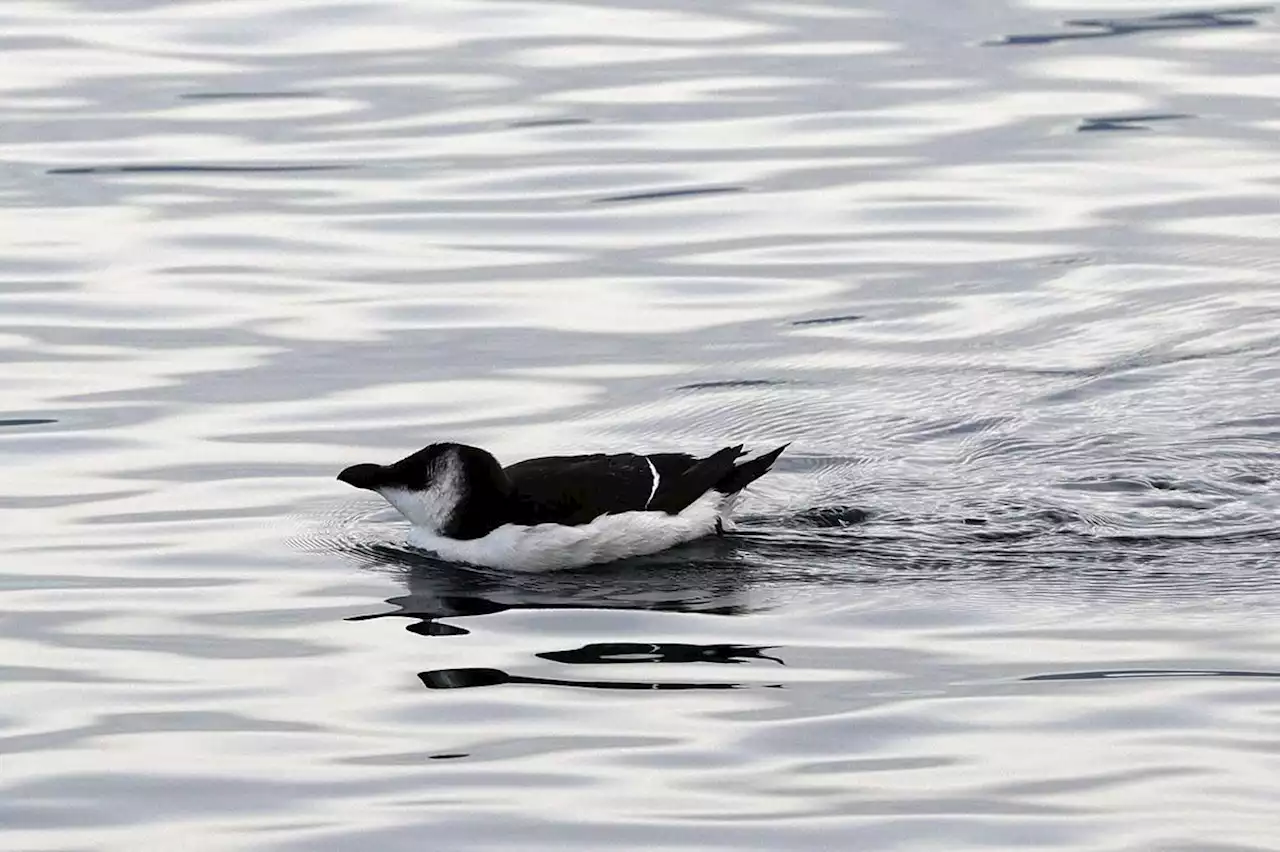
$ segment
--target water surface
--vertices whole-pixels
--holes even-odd
[[[1277,284],[1276,13],[1266,6],[1187,7],[1135,0],[1104,7],[1063,0],[975,4],[501,2],[65,0],[0,6],[8,73],[0,83],[0,449],[8,471],[0,575],[0,845],[21,850],[666,849],[870,849],[1273,850],[1280,742],[1280,643],[1269,628],[1280,605],[1280,288]],[[448,566],[406,549],[397,517],[332,479],[348,463],[392,460],[436,439],[482,444],[509,462],[544,452],[710,450],[727,443],[793,447],[751,493],[740,534],[607,568],[515,577]]]

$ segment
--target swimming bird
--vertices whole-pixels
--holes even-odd
[[[577,567],[655,553],[713,533],[721,534],[742,489],[767,472],[788,444],[740,464],[743,445],[726,447],[702,459],[686,453],[603,454],[533,458],[503,467],[490,452],[458,443],[435,443],[389,465],[357,464],[343,469],[337,478],[344,483],[378,493],[413,524],[409,542],[446,560],[509,570],[534,571]]]

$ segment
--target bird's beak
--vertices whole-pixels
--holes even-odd
[[[372,490],[376,488],[379,482],[383,466],[375,464],[356,464],[346,468],[337,476],[338,480],[358,488]]]

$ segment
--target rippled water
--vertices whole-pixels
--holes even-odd
[[[340,0],[23,0],[1,4],[0,129],[0,447],[7,469],[0,587],[0,847],[27,850],[901,849],[1274,850],[1280,746],[1280,348],[1277,13],[1269,7],[1195,8],[1132,0],[1094,8],[1063,0],[986,3],[555,2]],[[513,578],[439,565],[402,547],[403,525],[332,478],[347,463],[391,459],[441,438],[484,445],[508,461],[543,453],[794,445],[751,497],[742,534],[607,568]]]

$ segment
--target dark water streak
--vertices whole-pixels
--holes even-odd
[[[1199,11],[1190,11],[1130,17],[1075,19],[1065,21],[1064,26],[1080,28],[1085,30],[1046,34],[1009,35],[990,43],[998,45],[1043,45],[1058,42],[1112,37],[1171,30],[1256,26],[1259,22],[1255,16],[1274,12],[1274,6],[1248,6]]]

